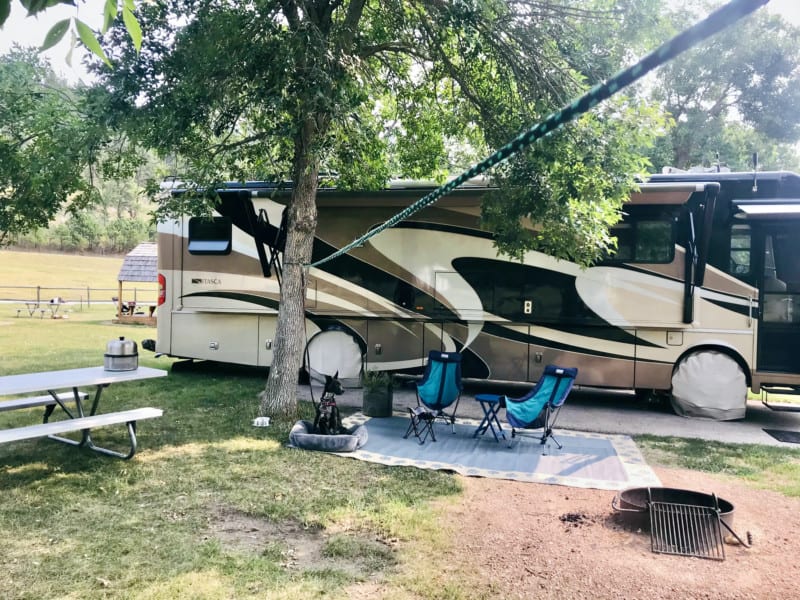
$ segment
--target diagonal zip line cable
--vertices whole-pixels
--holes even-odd
[[[765,4],[770,0],[733,0],[712,13],[704,20],[672,38],[630,67],[619,72],[606,82],[594,86],[582,96],[560,110],[551,114],[543,121],[520,134],[510,142],[454,179],[446,183],[378,226],[326,257],[306,266],[317,267],[360,246],[370,238],[393,226],[443,197],[468,180],[481,174],[504,161],[597,105],[699,42],[717,33]]]

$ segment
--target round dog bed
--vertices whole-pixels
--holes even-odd
[[[347,434],[327,435],[310,433],[313,428],[313,424],[305,420],[300,420],[295,423],[289,434],[289,446],[312,450],[331,452],[353,452],[365,444],[367,440],[367,431],[365,426],[361,425],[350,428]]]

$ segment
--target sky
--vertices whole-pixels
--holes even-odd
[[[49,9],[35,17],[26,17],[26,12],[18,0],[12,0],[11,13],[9,19],[0,31],[0,56],[9,51],[13,43],[25,46],[40,46],[47,32],[56,22],[76,15],[93,28],[99,28],[102,23],[102,15],[104,0],[92,0],[78,1],[78,7],[59,5]],[[68,33],[61,42],[45,54],[55,71],[70,82],[89,81],[86,71],[82,68],[81,58],[87,51],[81,46],[77,47],[73,55],[72,66],[68,65],[65,60],[69,49]],[[780,14],[788,21],[800,27],[800,0],[770,0],[764,9]]]
[[[60,20],[76,16],[94,29],[99,29],[102,25],[105,0],[95,0],[77,1],[78,6],[58,5],[48,9],[34,17],[28,17],[19,0],[11,0],[11,12],[9,18],[0,31],[0,55],[7,53],[14,43],[24,46],[40,46],[51,27]],[[90,79],[81,63],[81,59],[87,52],[80,44],[73,53],[71,66],[65,62],[70,45],[69,38],[71,34],[67,33],[61,42],[45,53],[55,71],[70,82],[83,81],[87,83]]]

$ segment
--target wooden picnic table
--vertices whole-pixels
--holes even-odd
[[[0,399],[0,412],[40,406],[45,406],[42,424],[0,429],[0,443],[5,443],[40,437],[46,437],[68,444],[86,448],[106,455],[128,459],[135,454],[137,446],[135,431],[137,421],[162,416],[163,410],[150,407],[107,413],[98,413],[102,391],[112,384],[166,376],[168,371],[143,367],[128,371],[107,371],[101,366],[4,376],[0,377],[0,397],[46,391],[46,394],[12,399]],[[111,425],[125,423],[129,433],[130,449],[125,453],[97,446],[93,443],[90,432],[92,428]],[[83,402],[89,396],[79,388],[94,388],[94,396],[90,409],[86,412]],[[65,420],[55,421],[49,420],[58,406],[66,416]],[[61,437],[62,432],[82,431],[80,440]]]

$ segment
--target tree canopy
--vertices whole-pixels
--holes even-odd
[[[101,70],[134,134],[148,146],[185,157],[186,177],[205,184],[215,178],[296,180],[293,165],[300,102],[319,122],[313,128],[326,131],[314,141],[317,161],[323,170],[336,173],[338,187],[381,188],[390,176],[440,179],[467,165],[586,88],[586,84],[611,74],[632,51],[641,51],[642,32],[650,32],[657,1],[628,1],[623,8],[612,2],[488,3],[357,2],[300,4],[270,1],[256,6],[175,0],[160,5],[143,5],[139,17],[147,34],[140,57],[124,41],[124,31],[114,29],[104,42],[117,67]],[[530,215],[545,223],[563,223],[580,203],[611,201],[595,213],[603,218],[570,225],[549,247],[585,263],[601,254],[610,242],[602,227],[617,220],[616,208],[629,191],[634,175],[648,168],[640,152],[663,127],[656,114],[641,104],[624,103],[600,117],[588,115],[570,132],[534,151],[538,176],[546,180],[555,160],[566,161],[575,180],[597,178],[597,186],[581,186],[581,198],[572,198],[575,188],[544,186],[552,202],[542,211],[541,193],[508,214],[500,200],[484,214],[493,224]],[[517,229],[515,235],[500,239],[502,251],[512,254],[541,245],[548,237],[532,237]],[[319,30],[313,14],[316,7],[328,6],[330,31]],[[185,212],[188,204],[162,204],[162,215]],[[588,141],[587,135],[608,137],[616,142],[598,146]],[[531,169],[517,162],[523,179]]]
[[[0,245],[9,241],[10,237],[37,227],[45,227],[61,209],[78,210],[88,205],[93,199],[93,188],[85,176],[87,166],[93,163],[108,139],[106,129],[87,116],[95,110],[96,95],[84,90],[72,90],[55,76],[48,63],[31,50],[17,50],[0,58]]]
[[[656,168],[668,164],[681,168],[697,165],[711,166],[719,160],[738,170],[751,168],[750,159],[753,152],[760,152],[762,166],[774,169],[798,166],[797,156],[790,147],[800,140],[800,78],[800,28],[791,25],[780,17],[762,10],[734,25],[719,35],[689,51],[682,58],[667,65],[658,73],[654,94],[676,122],[670,134],[661,140],[652,155]],[[695,3],[664,20],[667,27],[683,28],[693,17]]]
[[[165,153],[178,153],[188,168],[182,175],[209,188],[221,178],[293,180],[293,192],[287,209],[288,229],[274,359],[261,407],[264,412],[292,412],[295,405],[295,386],[303,344],[303,264],[308,264],[316,222],[315,194],[321,171],[336,171],[340,187],[380,187],[390,175],[440,178],[485,150],[495,148],[593,83],[586,78],[616,69],[624,53],[621,44],[605,47],[600,31],[613,40],[615,31],[633,29],[632,19],[623,19],[612,2],[475,0],[460,2],[397,0],[276,0],[253,3],[207,0],[170,0],[140,5],[137,16],[145,34],[140,54],[127,42],[122,27],[113,27],[101,42],[115,68],[96,65],[105,86],[111,91],[116,115],[136,140]],[[484,218],[494,225],[530,216],[544,225],[536,235],[517,227],[500,228],[499,249],[515,255],[531,248],[547,248],[585,263],[609,245],[607,226],[617,220],[619,207],[633,185],[633,176],[646,168],[640,151],[662,127],[656,114],[640,104],[621,100],[606,110],[586,115],[498,172],[510,201],[486,203]],[[162,215],[188,210],[184,200],[162,206]],[[594,41],[574,42],[582,31],[593,31]]]

